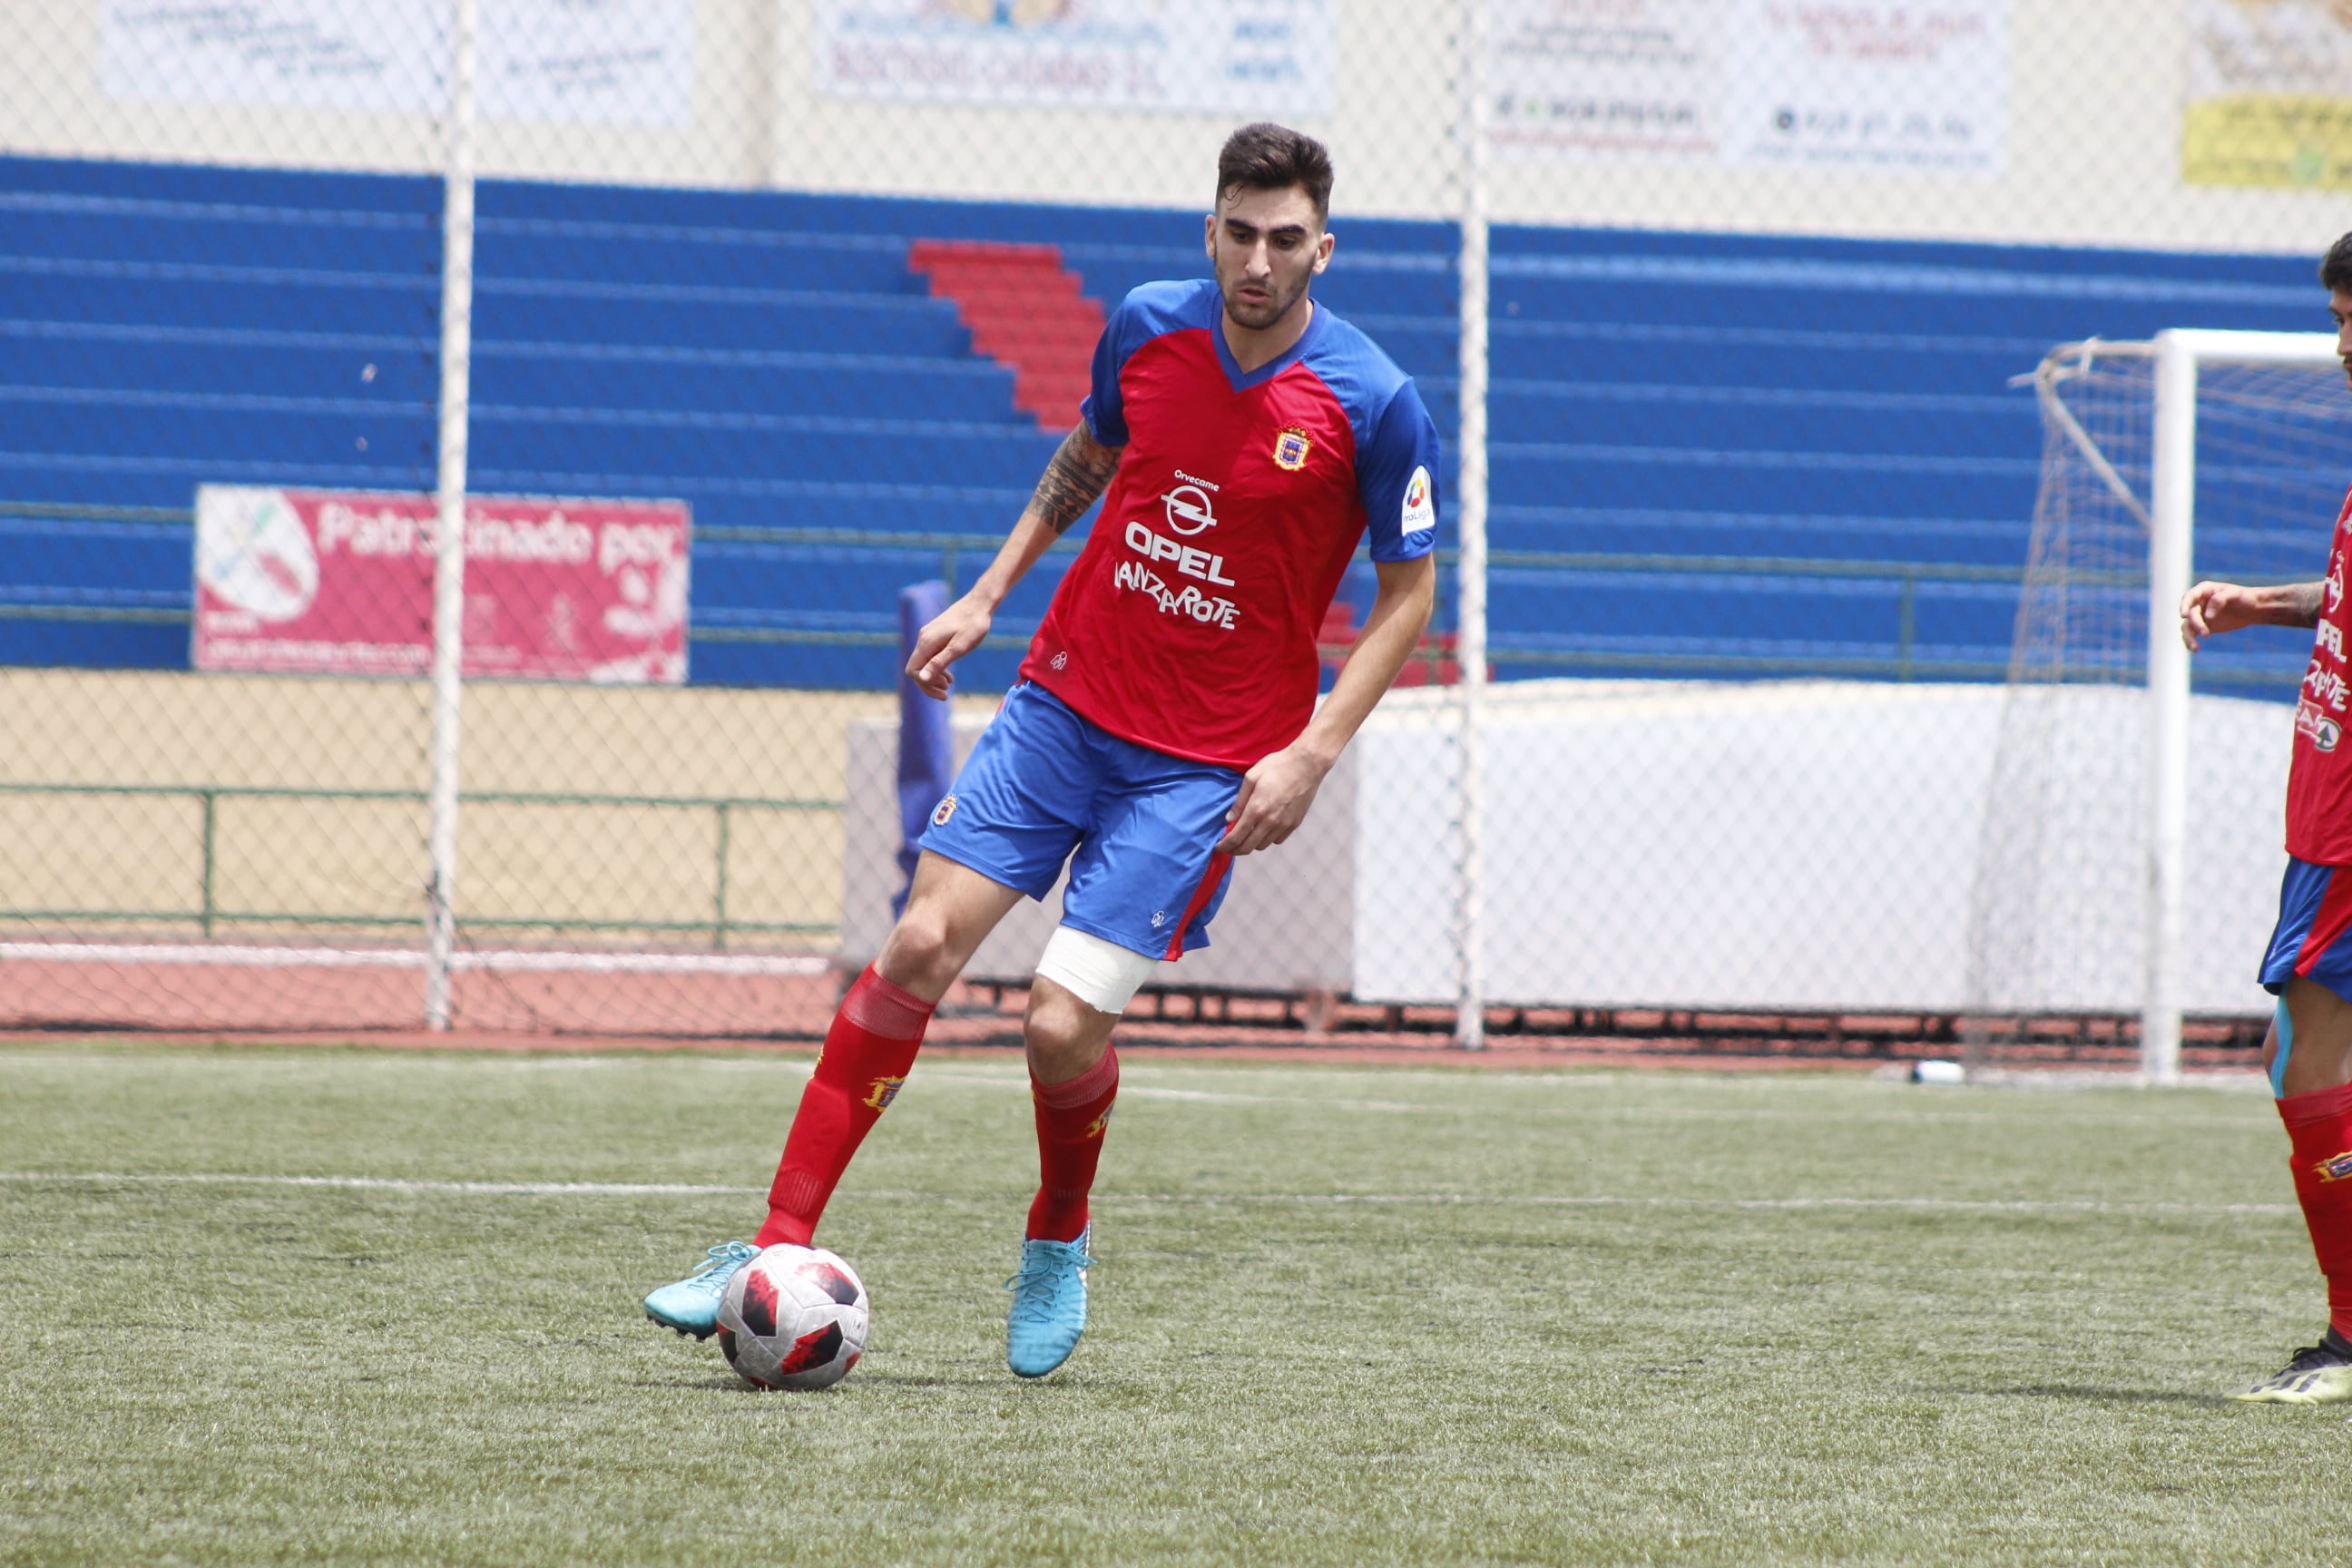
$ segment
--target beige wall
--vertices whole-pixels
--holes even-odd
[[[2328,193],[2189,189],[2179,180],[2187,0],[2012,0],[2008,167],[1995,177],[1626,163],[1498,161],[1493,177],[1496,216],[1538,222],[2307,252],[2345,226],[2346,202]],[[1230,116],[844,103],[814,90],[814,0],[700,0],[696,9],[696,121],[690,128],[486,122],[480,150],[485,173],[734,186],[754,185],[1192,206]],[[438,131],[428,116],[119,103],[96,88],[102,0],[14,0],[0,11],[0,150],[418,170],[436,165]],[[1456,202],[1452,7],[1428,0],[1339,0],[1339,89],[1334,114],[1307,127],[1331,138],[1340,161],[1342,209],[1361,214],[1444,215]]]
[[[215,911],[284,914],[279,922],[215,921],[215,935],[404,935],[420,917],[425,865],[426,690],[413,682],[0,668],[0,930],[102,936],[137,931],[192,934],[204,897],[205,790],[232,792],[213,796],[212,898]],[[475,929],[477,942],[551,937],[559,921],[592,921],[617,928],[592,940],[707,944],[718,893],[721,813],[706,802],[730,798],[724,872],[730,921],[808,928],[797,933],[738,934],[736,946],[829,947],[839,919],[845,736],[851,721],[895,714],[889,695],[696,689],[657,690],[480,682],[465,693],[465,789],[457,900],[463,920],[551,922]],[[133,922],[94,918],[140,912],[183,917]],[[506,803],[478,797],[505,794],[563,798]],[[346,923],[356,917],[390,917],[396,927]],[[387,792],[402,799],[352,798],[352,792]],[[664,936],[662,923],[705,926]]]

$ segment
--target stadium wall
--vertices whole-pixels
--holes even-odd
[[[1996,156],[1974,171],[1865,170],[1504,153],[1492,172],[1494,215],[1502,221],[2012,242],[2300,251],[2340,224],[2339,201],[2326,191],[2190,186],[2181,177],[2192,16],[2188,4],[2125,0],[1987,0],[1971,14],[2007,20],[1999,79],[1979,84],[1975,101],[2004,124]],[[1191,207],[1203,200],[1202,174],[1236,112],[1150,112],[853,101],[819,90],[817,0],[697,0],[673,46],[690,109],[671,123],[563,123],[486,115],[479,163],[487,175]],[[130,90],[106,75],[107,39],[127,8],[118,0],[19,0],[0,29],[0,146],[22,153],[170,159],[201,147],[211,159],[347,169],[425,171],[438,161],[439,132],[429,112],[161,101],[207,91],[202,84]],[[1340,156],[1342,206],[1354,214],[1439,216],[1455,209],[1453,7],[1409,0],[1349,0],[1331,8],[1338,57],[1328,114],[1295,117],[1333,142]]]

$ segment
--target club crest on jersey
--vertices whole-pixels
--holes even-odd
[[[2314,1163],[2312,1168],[2322,1183],[2331,1183],[2352,1178],[2352,1150]]]
[[[932,826],[944,826],[953,816],[958,804],[957,797],[951,794],[941,799],[931,815],[930,820]]]
[[[869,1093],[864,1101],[865,1105],[878,1111],[885,1110],[890,1105],[903,1087],[906,1080],[903,1077],[884,1077],[872,1079]]]
[[[1310,454],[1312,442],[1308,433],[1299,426],[1289,426],[1279,433],[1274,445],[1273,458],[1276,466],[1286,471],[1296,472],[1304,468]]]

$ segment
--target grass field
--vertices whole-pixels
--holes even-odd
[[[637,1314],[635,1296],[752,1224],[806,1058],[725,1056],[546,1058],[46,1046],[0,1053],[0,1563],[2336,1563],[2352,1551],[2345,1411],[2236,1406],[2216,1397],[2317,1333],[2321,1298],[2269,1105],[2255,1093],[1924,1089],[1844,1078],[1561,1075],[1129,1063],[1099,1205],[1094,1329],[1062,1374],[1023,1385],[1002,1368],[1003,1292],[1034,1159],[1019,1069],[1010,1059],[939,1059],[920,1067],[836,1200],[825,1238],[860,1268],[877,1300],[874,1348],[847,1383],[821,1395],[760,1394]]]

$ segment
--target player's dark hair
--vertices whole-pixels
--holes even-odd
[[[2319,271],[2321,283],[2332,293],[2341,291],[2352,292],[2352,233],[2348,233],[2335,242],[2322,262]]]
[[[1217,196],[1220,202],[1235,189],[1280,190],[1297,186],[1305,189],[1320,220],[1327,220],[1334,174],[1328,148],[1315,138],[1279,124],[1261,121],[1241,127],[1227,139],[1219,155]]]

